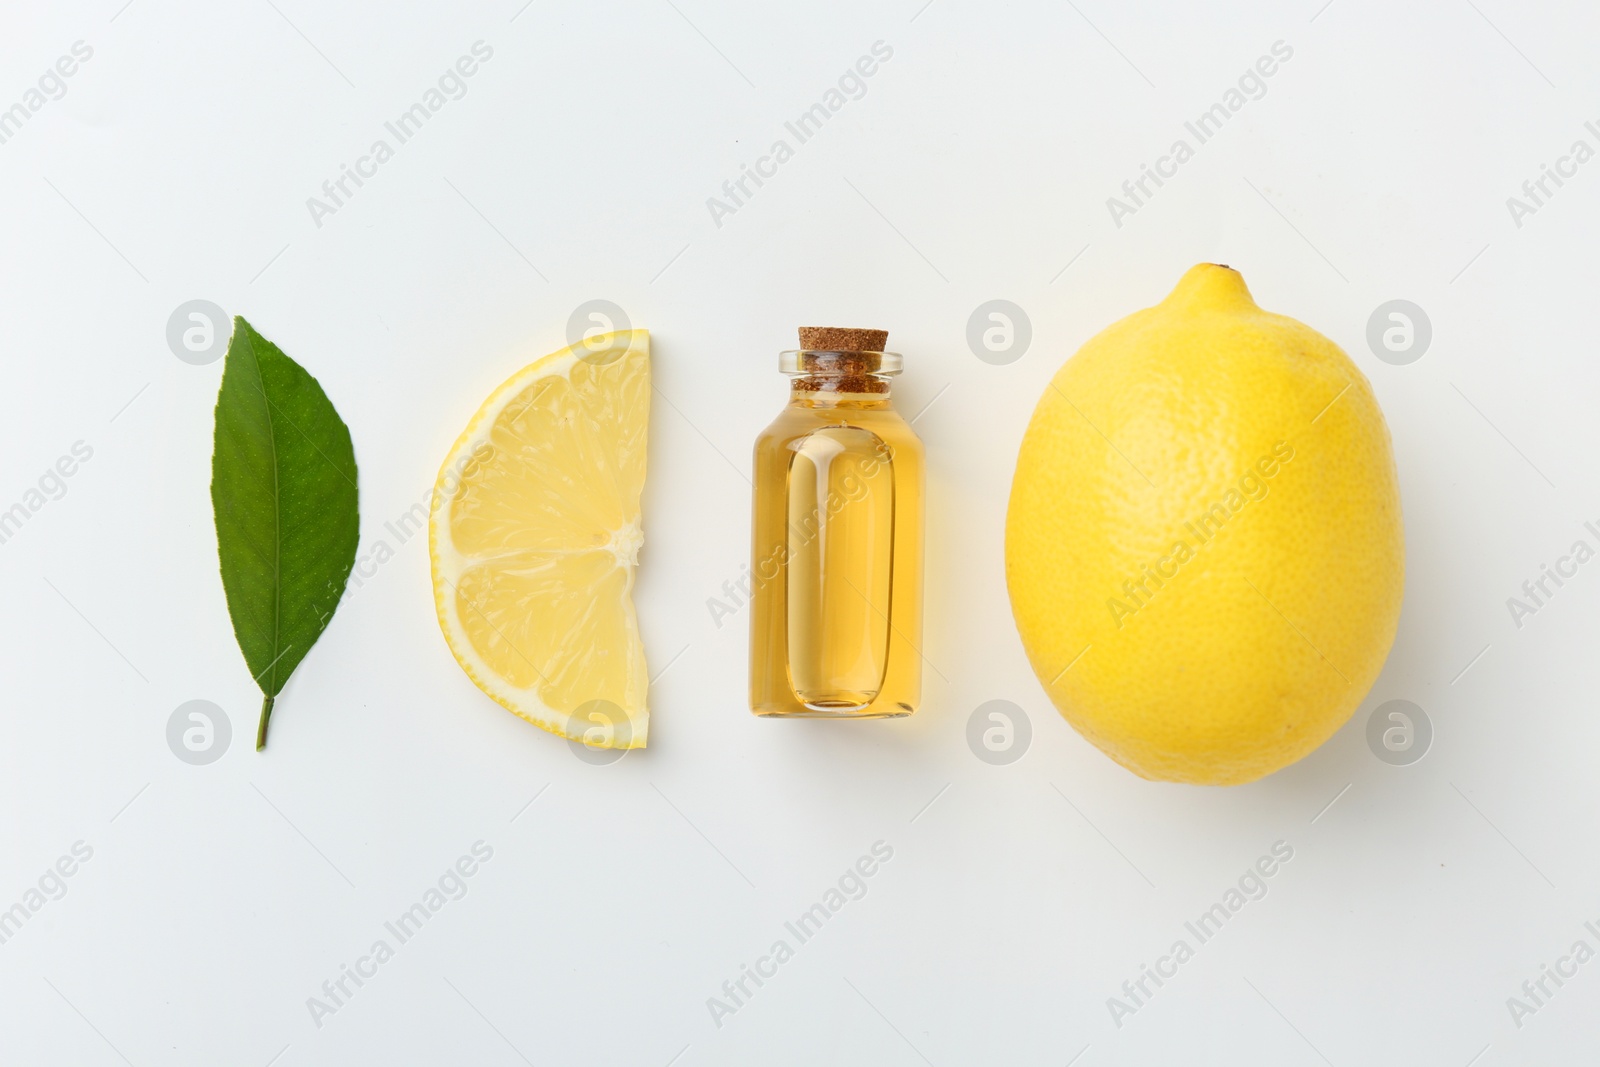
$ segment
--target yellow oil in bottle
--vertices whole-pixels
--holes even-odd
[[[910,715],[920,700],[924,465],[921,442],[890,401],[888,381],[900,368],[899,356],[875,350],[825,350],[815,341],[883,345],[881,332],[802,329],[802,350],[783,354],[782,369],[794,376],[789,404],[755,445],[750,700],[753,712],[766,716],[874,718]]]

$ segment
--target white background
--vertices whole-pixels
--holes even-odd
[[[1590,164],[1518,228],[1505,201],[1600,119],[1596,16],[1503,1],[1180,4],[804,3],[787,10],[696,0],[345,4],[101,0],[7,9],[0,38],[0,108],[82,39],[94,56],[0,151],[0,511],[81,439],[94,455],[0,550],[4,739],[0,749],[0,909],[81,839],[94,856],[0,951],[0,1059],[9,1064],[1009,1064],[1542,1064],[1571,1061],[1600,1035],[1600,962],[1591,962],[1518,1029],[1505,1002],[1600,920],[1594,691],[1600,564],[1590,564],[1519,630],[1505,601],[1600,519],[1594,330],[1600,162]],[[1147,783],[1114,765],[1058,718],[1026,665],[1001,577],[1004,504],[1022,427],[1047,378],[1089,335],[1165,294],[1187,266],[1207,259],[1241,268],[1261,305],[1300,318],[1338,341],[1374,383],[1395,439],[1409,548],[1405,608],[1388,667],[1349,726],[1303,762],[1254,785],[1224,790]],[[444,452],[488,390],[529,359],[561,346],[572,309],[599,297],[653,331],[656,385],[638,605],[655,682],[650,750],[598,768],[492,703],[455,667],[434,622],[423,537],[400,544],[383,528],[427,493]],[[807,322],[886,327],[908,367],[895,392],[928,445],[927,698],[911,720],[865,724],[757,721],[745,710],[745,615],[715,625],[707,605],[747,559],[749,444],[786,398],[774,360]],[[208,493],[212,409],[222,366],[181,363],[164,340],[169,314],[198,297],[245,316],[317,376],[352,429],[360,470],[364,554],[385,539],[398,551],[347,600],[280,700],[268,752],[250,746],[259,698],[232,637],[217,569]],[[305,1003],[480,838],[495,854],[454,900],[319,1029]],[[1114,1026],[1107,1000],[1281,839],[1295,858],[1136,1015]],[[706,1004],[879,839],[895,854],[854,900],[719,1029]],[[1117,227],[1105,203],[1281,39],[1294,56],[1153,200]],[[305,204],[480,39],[494,57],[347,205],[316,227]],[[894,58],[736,214],[715,225],[705,203],[880,39]],[[1405,768],[1380,763],[1364,740],[1368,714],[1388,699],[1414,700],[1434,723],[1432,751]],[[187,766],[166,747],[167,717],[191,698],[226,708],[234,744],[216,764]],[[1034,740],[1019,763],[991,767],[968,750],[967,717],[993,698],[1025,708]],[[1421,360],[1389,366],[1366,346],[1368,315],[1396,297],[1426,309],[1435,337]],[[994,297],[1026,309],[1034,341],[1016,363],[984,364],[965,343],[967,316]]]

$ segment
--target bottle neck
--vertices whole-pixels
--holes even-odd
[[[803,350],[785,354],[784,371],[791,375],[790,406],[825,407],[886,408],[891,406],[890,393],[892,376],[899,371],[898,355],[875,352],[828,352]]]
[[[887,408],[891,406],[890,387],[887,379],[869,375],[856,377],[834,376],[804,376],[791,379],[790,405],[810,407],[862,407]]]

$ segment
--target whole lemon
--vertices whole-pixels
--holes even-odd
[[[1014,615],[1032,667],[1066,720],[1113,759],[1145,778],[1203,784],[1250,782],[1303,758],[1346,722],[1377,678],[1395,636],[1404,585],[1404,546],[1397,476],[1388,429],[1366,378],[1334,343],[1298,321],[1259,309],[1238,272],[1220,264],[1193,266],[1162,303],[1126,317],[1090,340],[1060,369],[1037,405],[1020,449],[1006,523],[1006,574]]]

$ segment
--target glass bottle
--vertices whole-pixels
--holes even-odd
[[[920,699],[924,465],[923,445],[892,404],[889,381],[902,370],[902,356],[885,351],[886,331],[802,326],[799,350],[780,353],[780,370],[792,378],[789,404],[755,441],[754,460],[750,705],[757,716],[851,718],[900,717],[914,712]]]

